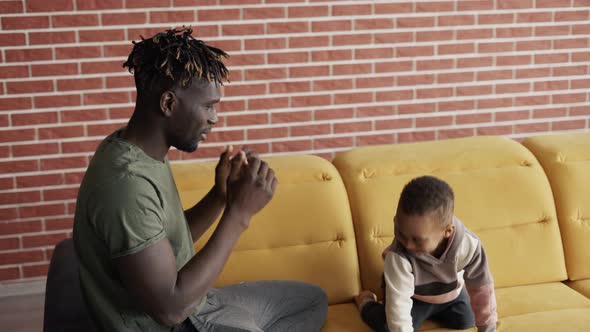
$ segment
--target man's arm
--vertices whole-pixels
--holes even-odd
[[[198,240],[211,226],[221,213],[225,206],[225,195],[221,194],[214,186],[200,201],[191,208],[185,211],[185,216],[189,225],[192,237],[194,241]]]
[[[265,162],[253,158],[247,167],[238,167],[243,161],[243,154],[231,161],[231,172],[228,181],[228,192],[226,208],[219,224],[208,242],[181,270],[177,272],[176,260],[168,240],[163,239],[137,253],[118,258],[114,260],[124,285],[150,315],[161,324],[173,326],[183,321],[194,309],[220,274],[233,248],[244,230],[248,227],[251,217],[264,207],[273,196],[277,183],[274,173]]]
[[[189,226],[193,240],[194,241],[198,240],[202,235],[214,222],[219,216],[225,207],[227,192],[227,180],[230,171],[233,147],[231,145],[226,147],[225,151],[221,154],[215,170],[215,184],[207,194],[196,204],[191,208],[185,211],[185,216]],[[240,151],[239,154],[244,153]]]
[[[238,219],[248,217],[237,212],[235,214],[225,213],[222,220],[209,241],[202,250],[198,253],[177,273],[176,260],[169,241],[165,238],[135,254],[124,256],[115,260],[123,283],[144,307],[145,311],[161,324],[168,326],[173,326],[179,323],[187,317],[191,310],[195,308],[220,273],[243,229],[240,229]]]

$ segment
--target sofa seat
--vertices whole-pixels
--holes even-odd
[[[327,320],[321,332],[336,332],[349,331],[354,332],[370,332],[372,331],[361,319],[355,304],[351,303],[341,304],[329,306]],[[450,331],[452,330],[440,328],[440,325],[432,321],[426,321],[421,327],[420,331],[438,332],[443,331]],[[475,331],[475,328],[471,329],[461,330],[465,332],[470,331]]]
[[[360,315],[354,303],[347,303],[343,304],[330,305],[328,309],[328,316],[325,324],[321,332],[337,332],[344,331],[367,332],[371,332],[371,329],[361,320]]]
[[[590,300],[559,281],[550,283],[502,288],[496,289],[499,320],[497,331],[587,331],[590,324]],[[328,319],[322,332],[352,331],[365,332],[371,331],[362,321],[354,304],[345,304],[333,305],[329,307]],[[434,332],[451,331],[440,327],[435,322],[427,321],[420,330]],[[463,331],[475,331],[475,329],[469,329]],[[586,287],[590,287],[590,283],[586,283]],[[568,320],[563,317],[570,317]]]
[[[585,280],[571,281],[567,281],[566,284],[567,285],[578,292],[590,299],[590,279],[583,279]]]
[[[560,282],[554,282],[541,284],[510,287],[496,289],[496,296],[498,304],[498,314],[500,319],[515,316],[524,315],[536,312],[543,312],[556,311],[570,309],[590,309],[590,300]],[[590,310],[588,316],[590,319]]]
[[[372,330],[361,320],[360,315],[354,303],[348,303],[329,306],[327,320],[321,332],[340,332],[344,331],[365,332],[371,332]],[[450,331],[446,329],[440,329],[437,323],[430,321],[426,321],[421,328],[420,331]],[[463,330],[467,332],[472,330]]]
[[[354,303],[348,303],[344,304],[330,305],[328,311],[328,316],[325,324],[321,332],[340,332],[344,331],[365,332],[371,332],[372,330],[361,320],[360,315]],[[431,321],[426,321],[420,329],[422,331],[432,331],[440,326],[436,323]],[[440,329],[436,331],[444,331],[444,329]],[[469,329],[464,331],[470,331]]]
[[[590,300],[560,282],[501,288],[496,289],[496,294],[499,318],[497,328],[497,332],[546,331],[561,331],[586,332],[590,326]],[[437,332],[452,331],[448,329],[438,328],[431,322],[427,322],[420,331]],[[475,328],[464,331],[476,331]]]
[[[587,331],[590,326],[590,300],[560,282],[500,288],[496,288],[496,294],[498,309],[498,332],[507,331],[571,331],[578,332]],[[434,325],[430,322],[429,326],[425,325],[423,330],[433,332],[452,331],[448,329],[430,328]],[[465,331],[476,331],[474,329]]]

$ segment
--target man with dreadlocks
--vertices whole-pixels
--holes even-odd
[[[264,281],[238,284],[218,289],[210,288],[220,273],[240,235],[248,226],[251,218],[272,199],[277,183],[273,170],[255,154],[242,151],[233,154],[229,147],[221,155],[215,170],[215,184],[202,200],[189,210],[183,211],[166,156],[170,146],[189,152],[193,152],[218,120],[215,108],[220,99],[219,87],[227,78],[228,72],[222,61],[226,53],[192,37],[190,28],[164,31],[134,44],[133,50],[124,64],[134,75],[137,91],[136,108],[126,127],[117,130],[100,144],[83,179],[77,200],[73,236],[80,263],[80,281],[84,298],[96,326],[103,331],[320,331],[328,309],[326,295],[319,287],[300,282],[278,281]],[[202,250],[195,254],[193,244],[213,223],[223,210],[223,214],[213,234]]]

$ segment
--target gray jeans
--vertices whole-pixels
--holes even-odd
[[[200,332],[265,332],[280,331],[284,332],[295,331],[309,332],[320,331],[326,318],[327,310],[327,296],[321,288],[307,283],[291,281],[258,281],[254,282],[245,282],[217,289],[210,290],[207,295],[206,303],[196,316],[189,317],[195,328]]]

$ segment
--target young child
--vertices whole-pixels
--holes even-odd
[[[383,304],[378,302],[375,294],[369,291],[362,291],[355,299],[363,321],[376,331],[405,332],[418,331],[424,320],[429,319],[440,322],[445,328],[466,329],[476,325],[479,332],[495,331],[497,318],[496,305],[493,281],[487,265],[486,257],[481,241],[454,216],[454,193],[446,182],[431,176],[423,176],[412,180],[403,188],[394,219],[394,242],[384,250],[384,276],[385,298]]]

